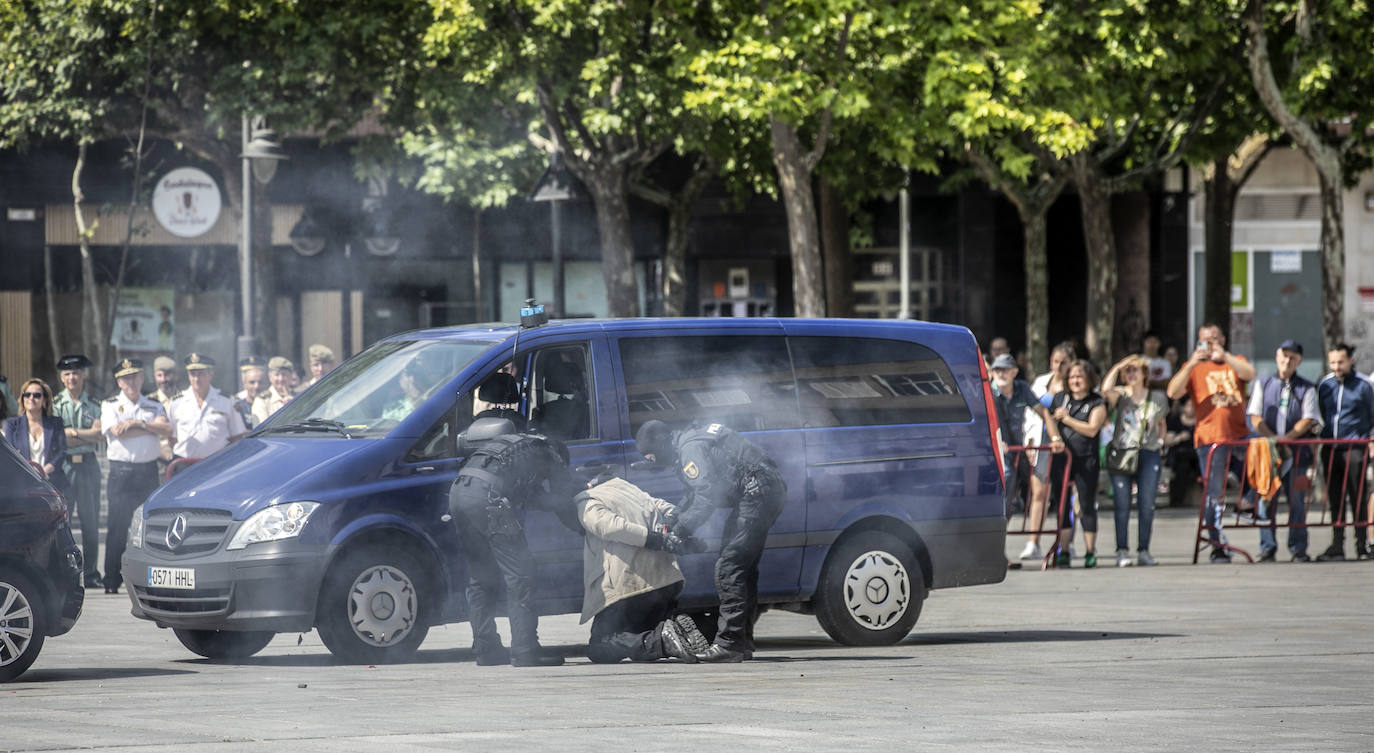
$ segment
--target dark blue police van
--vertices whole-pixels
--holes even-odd
[[[679,428],[694,422],[722,423],[743,433],[775,459],[788,485],[787,505],[769,535],[760,570],[759,597],[764,607],[811,613],[834,639],[850,645],[891,645],[910,633],[929,589],[999,582],[1005,577],[1003,492],[995,415],[981,354],[971,333],[963,327],[907,321],[768,319],[559,320],[534,327],[499,324],[416,331],[390,337],[349,359],[245,438],[184,471],[153,494],[134,516],[123,571],[134,615],[170,628],[193,653],[223,659],[252,655],[279,633],[316,630],[333,654],[351,661],[379,662],[403,659],[421,644],[430,626],[464,620],[466,578],[453,525],[445,520],[449,488],[461,462],[454,437],[486,408],[479,387],[498,370],[514,375],[522,391],[514,408],[540,430],[567,443],[572,471],[591,480],[606,469],[671,502],[682,495],[672,468],[635,468],[634,432],[654,417]],[[550,515],[530,514],[525,529],[539,562],[538,597],[541,614],[577,613],[582,601],[582,541]],[[685,608],[707,610],[714,606],[713,553],[682,556]],[[722,523],[717,515],[698,534],[717,544]]]

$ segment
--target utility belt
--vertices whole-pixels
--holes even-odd
[[[499,476],[482,469],[466,468],[460,471],[459,479],[467,478],[481,482],[487,487],[488,499],[484,510],[486,517],[486,534],[491,535],[517,535],[523,530],[518,508],[507,496],[500,494],[506,482]]]

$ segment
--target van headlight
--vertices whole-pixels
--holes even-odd
[[[144,532],[144,506],[140,505],[134,511],[127,532],[127,546],[137,548],[142,548]]]
[[[250,544],[297,537],[313,512],[318,506],[318,502],[292,502],[272,506],[253,514],[238,529],[227,546],[227,550],[241,549]]]

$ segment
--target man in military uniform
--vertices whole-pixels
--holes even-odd
[[[165,408],[179,393],[178,377],[175,362],[172,358],[165,356],[159,356],[154,359],[154,376],[157,389],[151,394],[152,398],[162,404]]]
[[[728,513],[722,535],[722,544],[715,568],[715,579],[720,601],[718,629],[714,644],[697,658],[704,662],[739,662],[753,657],[752,623],[757,604],[758,565],[765,546],[768,530],[780,515],[786,496],[786,486],[773,460],[734,431],[717,423],[673,433],[663,421],[649,420],[636,433],[637,450],[652,462],[673,465],[686,489],[672,532],[686,539],[719,508]]]
[[[303,387],[308,388],[314,385],[324,376],[334,369],[336,365],[335,356],[332,350],[323,344],[312,344],[308,350],[308,354],[310,366],[311,378]]]
[[[504,419],[484,419],[474,422],[460,438],[462,449],[473,448],[451,487],[449,507],[469,574],[467,596],[475,659],[479,665],[552,666],[562,664],[562,656],[543,654],[537,635],[537,613],[533,610],[535,562],[524,533],[523,520],[526,507],[554,512],[571,529],[581,532],[572,504],[573,497],[585,487],[569,473],[567,449],[556,440],[534,433],[516,433],[513,423]],[[494,622],[494,607],[502,580],[506,587],[512,646],[507,653]]]
[[[251,429],[257,424],[252,412],[253,403],[265,386],[267,361],[260,356],[255,355],[242,358],[239,364],[239,369],[241,390],[234,396],[236,410],[241,416],[247,429]]]
[[[100,425],[108,444],[107,457],[109,472],[106,485],[108,504],[104,584],[106,594],[115,594],[122,580],[120,560],[127,543],[127,531],[134,511],[157,487],[159,483],[157,461],[160,455],[159,440],[171,437],[172,427],[161,404],[141,393],[144,378],[143,365],[139,359],[126,358],[116,364],[113,371],[120,392],[102,402]]]
[[[234,408],[232,400],[212,385],[214,374],[214,360],[206,355],[191,353],[183,361],[190,386],[171,402],[167,414],[173,427],[173,458],[203,458],[238,440],[247,431],[239,413]]]
[[[96,588],[102,585],[100,574],[97,569],[101,499],[101,481],[98,458],[101,429],[101,405],[86,392],[88,370],[92,363],[85,355],[65,355],[56,363],[60,379],[65,388],[54,400],[53,410],[64,422],[68,452],[63,470],[69,481],[73,509],[80,521],[85,587]]]
[[[271,387],[256,396],[252,410],[256,425],[265,421],[273,414],[293,398],[293,393],[289,385],[295,370],[291,361],[281,356],[274,356],[268,363],[268,376]]]

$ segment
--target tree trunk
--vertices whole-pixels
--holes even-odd
[[[1048,332],[1049,324],[1047,244],[1047,215],[1050,203],[1046,202],[1039,206],[1023,210],[1018,206],[1023,224],[1026,310],[1025,337],[1029,363],[1033,369],[1048,369],[1049,359]]]
[[[1334,175],[1319,169],[1319,178],[1322,206],[1321,236],[1323,307],[1323,334],[1327,352],[1336,344],[1345,340],[1344,325],[1344,292],[1343,288],[1345,267],[1344,260],[1345,253],[1343,231],[1343,181],[1339,169]]]
[[[1231,265],[1235,192],[1228,167],[1228,156],[1214,160],[1210,175],[1203,182],[1205,199],[1204,290],[1203,322],[1217,325],[1230,343],[1229,331],[1231,304]]]
[[[634,254],[629,207],[628,179],[623,170],[613,168],[605,170],[594,170],[585,182],[594,199],[601,247],[603,276],[607,293],[608,315],[612,317],[630,317],[639,316],[638,290],[634,270]]]
[[[853,265],[849,240],[849,216],[838,196],[826,179],[822,175],[819,187],[821,236],[825,276],[826,309],[832,317],[848,317],[853,315]]]
[[[714,167],[707,160],[701,159],[681,189],[668,204],[668,224],[661,293],[662,316],[684,316],[686,307],[686,260],[692,211],[694,206],[715,173]]]
[[[83,140],[78,146],[78,156],[72,174],[72,188],[74,203],[74,214],[79,236],[83,294],[83,335],[85,353],[94,354],[98,374],[104,374],[108,366],[109,342],[102,336],[107,330],[104,323],[104,314],[100,305],[90,242],[91,229],[86,224],[83,211],[84,194],[81,187],[81,177],[87,156],[88,144]]]
[[[811,176],[795,127],[773,118],[771,125],[774,164],[777,170],[787,218],[790,253],[793,267],[794,315],[800,317],[822,317],[826,316],[816,209],[812,193]]]
[[[59,336],[55,297],[55,289],[52,272],[52,250],[50,245],[45,244],[43,250],[44,272],[44,284],[50,345],[53,355],[53,363],[62,357],[61,340]]]
[[[1086,154],[1072,157],[1073,179],[1080,197],[1084,238],[1087,255],[1088,281],[1086,304],[1087,313],[1085,344],[1090,357],[1099,368],[1105,368],[1111,362],[1117,281],[1116,253],[1111,216],[1111,197],[1095,165]]]

